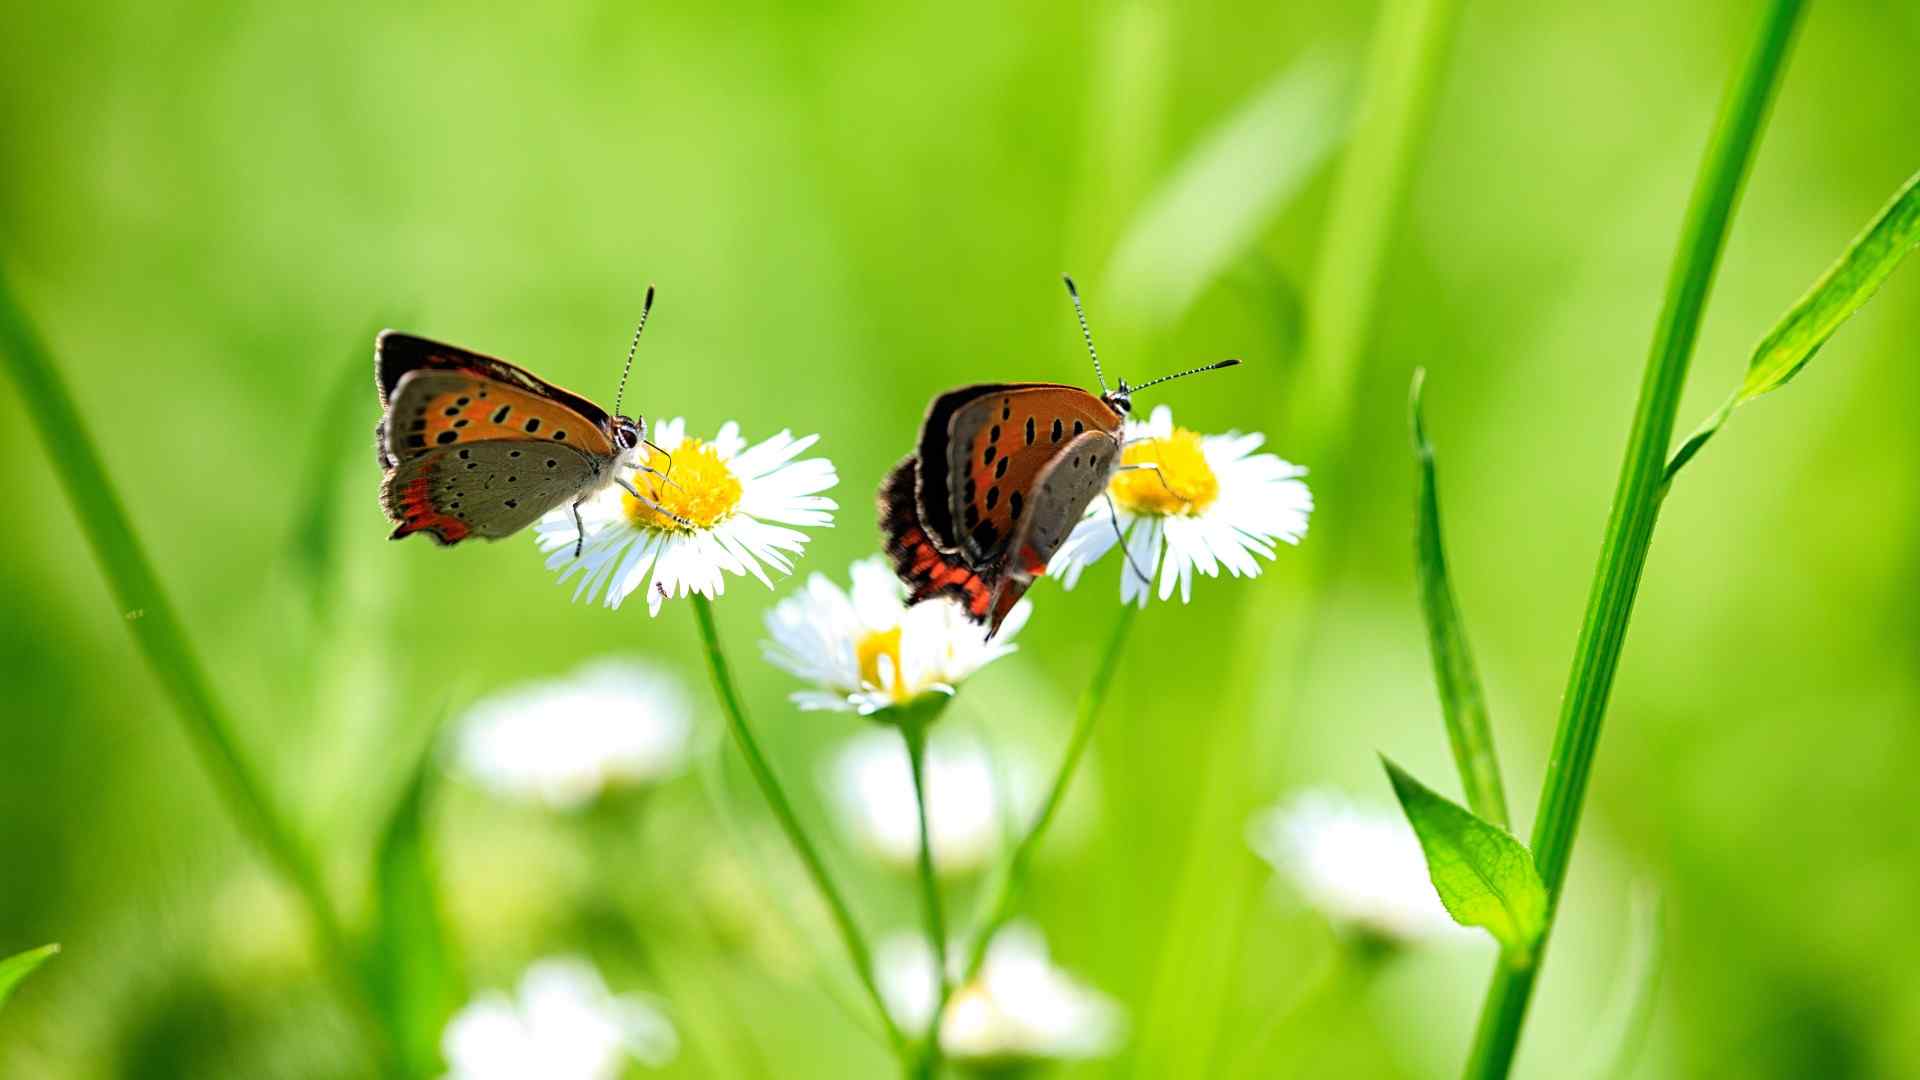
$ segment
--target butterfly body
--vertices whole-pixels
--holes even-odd
[[[376,452],[384,473],[380,502],[395,526],[393,540],[423,531],[445,546],[474,537],[497,539],[514,534],[556,507],[577,504],[619,479],[618,469],[633,466],[645,430],[642,422],[620,415],[611,415],[590,400],[548,383],[509,362],[389,329],[377,337],[374,368],[384,414],[376,428]]]
[[[1126,387],[1099,397],[1075,386],[1046,383],[1005,383],[965,386],[936,397],[927,412],[916,450],[896,467],[881,488],[880,509],[888,553],[914,602],[943,595],[961,602],[970,616],[995,632],[1120,466],[1123,425],[1131,405]]]
[[[1075,284],[1063,274],[1102,393],[1060,383],[987,383],[964,386],[937,396],[930,405],[915,449],[886,477],[879,494],[880,522],[888,555],[914,603],[937,597],[952,597],[992,636],[1120,469],[1133,391],[1184,376],[1239,365],[1233,358],[1130,386],[1124,379],[1108,391]]]

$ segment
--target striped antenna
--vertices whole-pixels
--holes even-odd
[[[632,339],[616,394],[614,414],[621,415],[621,409],[624,393],[633,364],[638,342],[646,324],[655,295],[655,287],[650,284],[647,290],[643,304],[643,311]]]
[[[1091,358],[1103,393],[1108,390],[1090,332],[1087,321],[1076,286],[1071,276],[1063,273],[1062,278],[1069,293]]]
[[[1207,365],[1159,377],[1131,388],[1134,392],[1165,382],[1195,374],[1238,366],[1242,361],[1236,358],[1232,358]]]

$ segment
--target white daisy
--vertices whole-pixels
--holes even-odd
[[[482,700],[461,721],[456,738],[455,756],[460,769],[499,795],[539,801],[557,809],[572,809],[589,803],[610,789],[643,785],[675,775],[688,755],[692,729],[691,703],[678,682],[663,671],[631,661],[603,660],[583,667],[569,677],[521,686]]]
[[[1177,585],[1183,602],[1189,600],[1194,570],[1215,578],[1223,566],[1234,576],[1255,577],[1261,570],[1254,555],[1274,559],[1276,540],[1296,545],[1306,533],[1313,504],[1304,469],[1269,453],[1255,453],[1265,440],[1260,433],[1204,436],[1173,424],[1170,408],[1161,404],[1145,422],[1128,421],[1121,468],[1107,488],[1115,509],[1111,514],[1106,499],[1095,499],[1079,524],[1051,560],[1047,571],[1071,589],[1085,569],[1112,549],[1123,534],[1128,559],[1121,572],[1122,603],[1147,604],[1151,577],[1157,573],[1159,599],[1170,599]]]
[[[442,1046],[452,1080],[521,1080],[533,1076],[562,1080],[611,1080],[624,1074],[630,1061],[654,1067],[665,1066],[678,1052],[678,1038],[658,1002],[640,995],[612,995],[593,966],[579,958],[544,959],[527,969],[514,996],[497,991],[481,994],[454,1016],[443,1033]]]
[[[1121,1007],[1107,996],[1080,983],[1052,965],[1040,932],[1024,924],[1009,924],[993,939],[977,979],[953,990],[941,1019],[939,1034],[942,1052],[957,1064],[977,1068],[1006,1067],[1049,1060],[1086,1059],[1109,1054],[1120,1042],[1125,1024]],[[877,978],[889,1008],[907,1031],[926,1029],[937,998],[935,962],[924,938],[902,935],[883,940],[878,951]],[[948,954],[956,963],[964,962],[964,949],[951,949]]]
[[[802,710],[830,709],[870,715],[887,708],[904,705],[931,693],[953,694],[957,685],[984,665],[1015,650],[1009,643],[1028,618],[1032,607],[1023,599],[1010,613],[993,642],[987,640],[985,628],[969,620],[958,603],[942,598],[907,606],[905,588],[883,560],[874,558],[855,563],[850,570],[851,590],[844,590],[821,574],[811,575],[804,588],[779,602],[765,617],[771,640],[763,643],[764,656],[775,665],[819,687],[790,695]]]
[[[1000,763],[1005,772],[998,772],[986,746],[974,737],[942,728],[930,735],[926,763],[929,829],[937,870],[943,874],[963,874],[981,870],[994,855],[1010,821],[1026,821],[1037,803],[1036,773],[1024,757]],[[826,785],[845,827],[873,856],[902,871],[916,869],[920,849],[916,797],[907,753],[900,739],[891,732],[872,728],[846,741],[827,769]]]
[[[1362,808],[1335,791],[1311,791],[1256,815],[1249,824],[1248,839],[1253,849],[1273,866],[1305,900],[1339,926],[1403,944],[1470,935],[1447,914],[1431,882],[1425,857],[1411,826],[1394,810]]]
[[[574,599],[603,597],[613,609],[645,585],[650,612],[656,615],[665,599],[697,593],[712,598],[724,591],[724,573],[753,576],[772,587],[763,564],[785,575],[809,538],[802,532],[782,526],[829,527],[837,503],[819,494],[837,484],[837,474],[827,458],[793,459],[817,442],[818,435],[796,438],[786,431],[748,448],[735,422],[726,422],[712,442],[686,437],[684,420],[676,418],[656,424],[649,435],[660,450],[640,448],[638,464],[655,472],[634,471],[630,482],[653,506],[615,485],[606,487],[578,508],[586,538],[579,558],[573,554],[578,534],[570,505],[547,513],[535,526],[537,541],[562,583],[579,573]]]

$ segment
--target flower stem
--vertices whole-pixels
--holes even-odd
[[[1722,108],[1693,192],[1649,356],[1633,425],[1571,672],[1532,838],[1533,857],[1549,892],[1547,933],[1551,930],[1567,869],[1608,698],[1664,493],[1663,476],[1676,413],[1703,310],[1737,198],[1781,74],[1802,4],[1799,0],[1771,0]],[[1548,942],[1546,932],[1525,963],[1502,962],[1495,970],[1465,1075],[1474,1078],[1505,1077],[1510,1069],[1530,995]]]
[[[927,934],[934,957],[937,976],[937,995],[921,1048],[919,1075],[932,1076],[938,1071],[941,1050],[939,1038],[942,1019],[952,986],[948,965],[947,934],[928,821],[928,800],[925,776],[925,765],[928,727],[949,698],[939,694],[931,711],[905,710],[897,722],[906,746],[915,792],[919,845],[918,870]]]
[[[750,727],[720,644],[710,599],[695,593],[691,599],[716,691],[731,734],[763,794],[826,905],[849,954],[857,976],[871,1000],[896,1054],[906,1061],[909,1052],[907,1042],[885,1004],[875,980],[870,949],[843,896],[832,879],[816,847],[792,807]]]
[[[233,818],[263,853],[304,905],[318,954],[386,1069],[393,1069],[391,1041],[375,1015],[350,938],[329,895],[313,857],[269,796],[266,786],[241,752],[228,713],[210,686],[189,639],[147,557],[70,394],[29,319],[0,278],[0,352],[42,440],[130,632],[170,698],[190,742]]]
[[[975,934],[961,981],[963,985],[978,975],[994,936],[1006,923],[1024,885],[1034,852],[1053,820],[1090,739],[1096,719],[1107,696],[1138,609],[1132,604],[1124,604],[1089,684],[1078,702],[1075,726],[1050,789],[1031,826],[1016,844],[998,881],[998,885]]]

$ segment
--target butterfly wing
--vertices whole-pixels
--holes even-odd
[[[1116,443],[1123,420],[1119,413],[1084,389],[1056,384],[1021,384],[969,388],[943,397],[973,392],[951,409],[942,456],[920,460],[945,462],[944,492],[954,548],[975,568],[1003,562],[1047,467],[1085,434],[1099,434]],[[923,468],[922,509],[931,519],[933,512],[926,484],[929,470]],[[1084,459],[1090,452],[1084,445],[1078,452]]]
[[[391,538],[400,539],[417,532],[427,532],[443,545],[453,545],[471,536],[494,540],[517,533],[549,511],[594,490],[603,474],[602,466],[587,454],[563,444],[531,442],[524,439],[490,439],[437,447],[415,453],[389,472],[381,488],[381,503],[396,526]]]
[[[973,569],[953,553],[942,550],[931,537],[919,513],[919,460],[910,454],[892,470],[880,489],[879,500],[880,521],[887,553],[899,578],[909,586],[911,603],[946,596],[960,603],[975,621],[985,622],[992,610],[993,581]]]
[[[607,413],[591,400],[548,382],[512,363],[447,344],[392,330],[384,330],[376,339],[376,379],[382,403],[390,402],[401,378],[416,370],[461,372],[557,401],[599,426],[606,426]]]
[[[377,433],[383,464],[389,466],[435,449],[490,440],[518,441],[532,448],[551,446],[574,450],[610,463],[616,453],[609,428],[564,402],[466,371],[416,369],[401,376],[394,387],[387,412]]]

